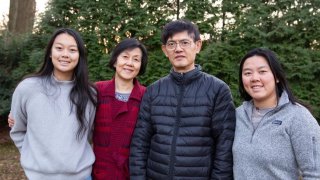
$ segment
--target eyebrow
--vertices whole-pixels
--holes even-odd
[[[129,50],[124,50],[124,51],[119,54],[119,55],[122,54],[128,55],[129,54]],[[133,55],[133,57],[142,57],[142,55],[136,54],[138,55]]]
[[[268,68],[268,66],[264,65],[260,66],[256,69],[259,69]],[[243,68],[243,71],[250,70],[252,70],[252,68]]]
[[[73,45],[74,44],[68,45],[63,44],[65,43],[56,42],[54,44],[53,42],[53,46],[55,44],[66,46],[73,47],[78,47],[78,45],[77,44]]]
[[[183,39],[179,40],[175,40],[177,41],[173,40],[169,40],[166,42],[174,42],[187,40],[189,41],[189,39]]]

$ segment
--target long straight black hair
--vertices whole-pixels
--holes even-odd
[[[311,110],[310,106],[304,103],[299,100],[293,95],[292,91],[289,86],[285,73],[275,53],[272,51],[268,49],[264,48],[256,48],[251,50],[241,59],[239,73],[239,91],[242,98],[246,101],[248,101],[252,99],[252,98],[246,91],[243,84],[242,79],[243,63],[249,58],[255,56],[259,56],[264,58],[267,62],[271,70],[274,77],[275,82],[279,81],[276,84],[276,89],[277,99],[279,99],[283,91],[286,91],[288,95],[289,101],[293,104],[299,103],[300,104]]]
[[[38,72],[34,73],[31,77],[45,77],[45,82],[50,82],[49,80],[54,70],[54,67],[51,58],[51,50],[54,42],[57,36],[61,34],[67,34],[71,36],[75,39],[79,53],[79,60],[74,70],[74,85],[70,93],[69,97],[72,104],[71,111],[74,106],[76,107],[76,114],[78,121],[79,127],[77,133],[77,138],[80,139],[88,128],[89,126],[88,122],[85,119],[85,113],[87,105],[89,101],[95,106],[97,105],[96,94],[97,92],[95,87],[90,81],[89,83],[87,60],[87,54],[85,46],[83,41],[79,33],[72,29],[68,28],[62,28],[55,31],[49,41],[46,48],[44,59],[42,66]]]

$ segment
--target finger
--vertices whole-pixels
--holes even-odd
[[[8,125],[9,127],[13,127],[14,124],[13,121],[8,118]]]
[[[9,127],[13,127],[14,123],[14,121],[12,117],[11,112],[10,112],[8,116],[8,125]]]

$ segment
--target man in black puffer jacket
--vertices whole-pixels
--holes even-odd
[[[142,101],[139,116],[133,136],[131,144],[130,161],[130,179],[133,180],[139,179],[144,180],[148,179],[157,180],[184,180],[233,179],[232,166],[233,168],[232,147],[234,137],[235,121],[235,109],[229,87],[221,80],[211,75],[202,72],[200,66],[195,64],[196,54],[200,51],[202,43],[200,39],[200,34],[196,25],[186,20],[177,20],[169,23],[164,27],[162,34],[162,50],[170,61],[173,67],[169,75],[160,79],[148,87]]]

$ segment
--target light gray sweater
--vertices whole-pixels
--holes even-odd
[[[251,120],[252,110],[253,105],[252,101],[248,102],[244,102],[241,106],[236,109],[236,129],[235,138],[233,146],[234,170],[234,176],[236,180],[293,180],[297,180],[299,176],[299,171],[301,171],[304,180],[320,180],[320,128],[315,118],[309,112],[306,108],[298,104],[296,105],[291,104],[285,91],[281,96],[277,107],[269,112],[263,117],[256,130],[254,130]]]
[[[20,160],[23,168],[28,179],[35,180],[82,180],[91,175],[92,165],[95,159],[92,149],[88,141],[89,134],[95,114],[95,108],[92,103],[88,103],[85,114],[85,118],[90,126],[83,137],[79,139],[75,138],[78,128],[78,121],[76,117],[75,106],[71,112],[71,103],[69,98],[69,94],[74,83],[73,81],[58,81],[52,75],[49,83],[42,83],[41,78],[35,77],[25,79],[19,84],[14,92],[12,99],[11,112],[15,122],[14,126],[10,132],[10,136],[19,150],[21,155]]]

